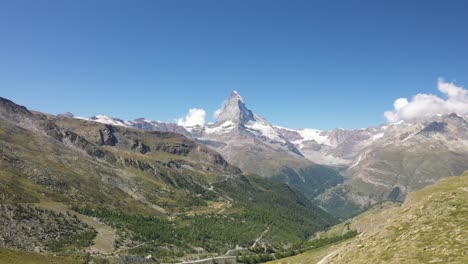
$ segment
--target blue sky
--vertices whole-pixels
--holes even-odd
[[[241,94],[250,108],[275,124],[293,128],[309,127],[325,129],[365,127],[385,122],[384,111],[392,109],[394,100],[400,97],[410,98],[419,93],[431,93],[441,96],[437,88],[438,76],[468,88],[468,1],[273,1],[226,1],[222,0],[204,1],[129,1],[13,0],[0,2],[0,95],[33,109],[55,114],[68,111],[84,117],[102,113],[127,119],[143,117],[165,121],[172,121],[185,115],[189,108],[204,108],[209,118],[234,89]]]

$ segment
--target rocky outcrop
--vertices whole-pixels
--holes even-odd
[[[187,156],[192,149],[194,147],[184,143],[169,144],[165,143],[162,143],[155,146],[155,148],[156,151],[162,151],[177,155]]]
[[[114,146],[116,145],[118,141],[115,135],[114,134],[114,128],[110,125],[106,125],[104,129],[99,129],[100,140],[99,141],[99,145],[103,145]]]
[[[150,147],[144,143],[137,139],[134,139],[132,145],[132,150],[135,150],[141,153],[141,154],[145,154],[150,151],[151,151]]]

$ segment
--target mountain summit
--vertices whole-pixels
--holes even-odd
[[[244,124],[249,121],[253,121],[255,120],[253,112],[249,110],[246,106],[241,96],[235,91],[233,91],[230,96],[222,111],[218,117],[218,123],[223,123],[227,121],[230,121],[237,124]]]
[[[311,199],[328,187],[333,186],[341,182],[341,176],[334,170],[320,166],[306,159],[292,143],[277,131],[275,127],[259,115],[248,109],[242,97],[237,92],[233,91],[218,117],[217,122],[190,130],[191,137],[201,143],[218,152],[229,162],[239,167],[242,171],[274,179],[280,182],[284,182],[306,194]]]

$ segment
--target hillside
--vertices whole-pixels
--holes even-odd
[[[359,230],[360,235],[348,242],[343,242],[337,245],[325,247],[318,250],[307,252],[295,257],[279,260],[273,263],[307,263],[302,261],[313,261],[322,260],[320,264],[331,263],[466,263],[468,259],[466,249],[468,245],[468,225],[466,220],[468,216],[468,172],[463,175],[442,179],[437,183],[410,194],[401,208],[388,203],[375,206],[368,211],[332,228],[328,231],[318,235],[321,236],[329,236],[355,229]]]
[[[284,247],[291,243],[307,239],[316,232],[333,223],[333,218],[312,204],[309,200],[286,185],[252,175],[244,175],[241,170],[225,161],[221,155],[181,135],[169,132],[148,132],[136,129],[103,124],[95,122],[33,112],[6,99],[0,98],[0,203],[5,205],[2,209],[28,205],[32,213],[37,214],[37,207],[45,208],[53,213],[69,213],[78,215],[77,226],[86,226],[86,222],[97,228],[97,237],[101,237],[103,230],[115,229],[116,239],[107,241],[114,250],[113,254],[143,256],[151,255],[157,259],[167,261],[220,255],[237,246],[248,248],[255,243],[271,250]],[[4,245],[8,248],[28,250],[43,245],[44,241],[26,246],[27,236],[17,243],[25,245],[19,247]],[[41,228],[48,221],[40,221],[43,217],[36,221],[29,221],[24,224],[27,229]],[[60,248],[52,249],[45,247],[44,252],[54,251],[63,254],[73,254],[73,250]],[[99,225],[89,220],[85,215],[94,217],[107,226],[100,231]],[[10,225],[16,225],[24,218],[12,218]],[[89,244],[79,244],[79,249],[88,250]],[[70,234],[77,233],[76,227]],[[99,245],[104,248],[110,245]]]

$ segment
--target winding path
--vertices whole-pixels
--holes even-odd
[[[337,250],[335,250],[324,257],[318,262],[316,263],[319,264],[326,264],[328,263],[328,259],[334,255],[339,251]]]

